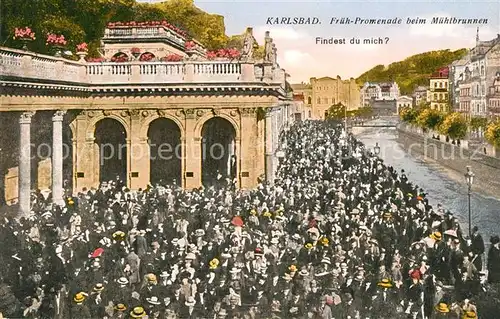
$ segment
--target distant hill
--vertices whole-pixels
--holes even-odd
[[[378,65],[358,77],[356,81],[360,86],[367,82],[373,82],[396,81],[400,88],[401,94],[407,95],[412,93],[416,86],[429,84],[429,76],[441,67],[446,66],[466,55],[468,51],[466,48],[454,51],[447,50],[431,51],[411,56],[402,61],[392,63],[387,66],[382,65]]]

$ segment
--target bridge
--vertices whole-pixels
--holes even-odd
[[[399,118],[396,116],[384,116],[373,120],[363,121],[353,121],[346,123],[349,128],[357,127],[378,128],[396,128],[399,123]]]

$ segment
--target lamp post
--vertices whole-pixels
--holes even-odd
[[[471,171],[471,167],[467,165],[467,171],[464,176],[468,187],[468,216],[469,226],[468,224],[469,232],[469,238],[471,238],[471,199],[472,187],[475,174]]]

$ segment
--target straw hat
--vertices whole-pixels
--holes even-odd
[[[126,310],[127,308],[124,304],[120,303],[121,304],[117,304],[114,308],[116,310],[122,312]]]
[[[431,237],[431,238],[437,241],[440,241],[442,238],[442,234],[439,232],[435,232],[429,236]]]
[[[445,303],[440,303],[434,308],[440,313],[449,313],[450,311],[450,310],[447,304]]]
[[[125,232],[121,231],[117,231],[112,234],[113,239],[117,240],[121,240],[125,239],[126,235]]]
[[[476,313],[473,311],[467,311],[464,316],[463,319],[476,319],[478,318]]]
[[[146,278],[148,282],[156,282],[157,280],[156,275],[152,274],[154,273],[150,273],[146,275]]]
[[[382,281],[377,284],[379,287],[388,288],[392,288],[393,286],[389,279],[385,278],[386,279],[382,279]]]
[[[84,303],[83,302],[86,298],[84,294],[80,292],[75,295],[73,300],[78,304]]]
[[[159,298],[155,296],[151,296],[153,297],[147,298],[146,299],[148,302],[149,303],[153,305],[159,305],[162,303],[157,299]]]
[[[189,307],[190,306],[194,306],[196,303],[196,299],[195,301],[194,297],[190,296],[191,297],[188,297],[185,303],[185,305]]]
[[[127,285],[129,282],[127,278],[125,277],[120,277],[117,281],[118,284],[123,285]]]
[[[104,287],[102,283],[99,283],[95,284],[95,285],[93,289],[94,291],[99,292],[105,289],[104,288]]]
[[[133,318],[142,318],[146,316],[146,313],[143,307],[139,306],[134,308],[133,309],[130,313],[130,316]]]

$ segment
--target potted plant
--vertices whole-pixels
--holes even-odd
[[[24,27],[26,28],[15,28],[13,40],[20,40],[23,44],[23,45],[22,49],[27,51],[28,49],[27,44],[32,41],[36,39],[35,34],[29,27]]]
[[[50,32],[47,36],[46,45],[51,46],[55,49],[55,56],[57,57],[61,57],[61,52],[64,47],[67,43],[65,39],[64,35],[58,35],[51,33]]]
[[[139,48],[135,47],[134,46],[131,50],[131,54],[136,58],[141,54],[141,50]]]
[[[182,61],[183,57],[181,55],[175,54],[170,54],[166,56],[162,58],[161,57],[161,61],[166,62],[178,62]]]
[[[111,62],[115,62],[119,63],[128,62],[129,58],[128,57],[125,53],[121,52],[115,55],[111,58]]]
[[[87,56],[88,52],[88,47],[87,43],[84,42],[79,44],[76,47],[76,54],[80,57],[80,61],[82,62],[85,61],[85,57]]]

